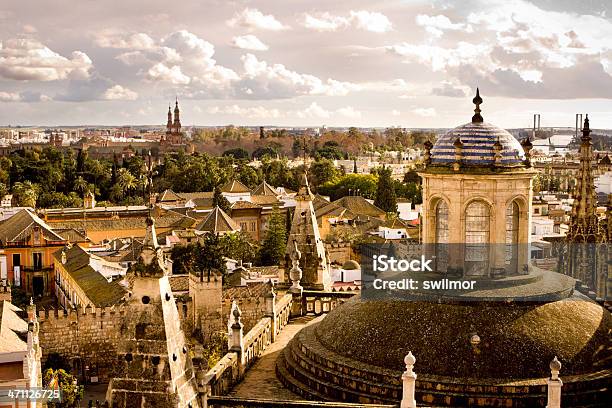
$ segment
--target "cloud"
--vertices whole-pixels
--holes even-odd
[[[347,107],[336,109],[336,113],[342,116],[344,116],[348,118],[359,118],[362,116],[361,112],[356,110],[352,107],[351,106],[347,106]]]
[[[395,109],[391,111],[391,115],[394,116],[400,116],[401,114],[402,113],[398,110],[395,110]]]
[[[417,108],[410,111],[414,114],[418,116],[425,117],[432,117],[437,115],[436,110],[433,108]]]
[[[104,93],[102,97],[106,100],[135,100],[138,98],[138,94],[130,89],[122,87],[121,85],[115,85],[112,87],[107,89]]]
[[[114,85],[110,79],[103,77],[96,73],[94,73],[90,78],[83,80],[69,80],[65,89],[53,96],[53,99],[57,101],[79,102],[103,99],[103,96],[106,91]]]
[[[364,10],[352,11],[345,17],[341,16],[335,16],[327,12],[322,13],[318,15],[314,15],[307,13],[304,14],[301,24],[306,28],[321,32],[328,31],[335,31],[352,26],[371,32],[382,33],[387,32],[392,30],[392,24],[388,18],[383,14],[378,12],[372,12]]]
[[[23,32],[27,34],[32,34],[37,33],[37,28],[32,25],[28,24],[25,24],[23,27]]]
[[[185,85],[191,83],[191,78],[183,73],[180,66],[174,65],[170,67],[162,63],[157,63],[147,71],[147,78],[152,81],[162,81],[167,82],[174,85]]]
[[[104,48],[127,49],[131,49],[144,50],[153,48],[155,46],[155,42],[150,36],[145,33],[138,33],[126,34],[114,31],[103,31],[96,34],[94,40],[97,45]]]
[[[439,15],[433,16],[422,14],[416,15],[416,24],[419,26],[424,27],[426,31],[435,37],[441,37],[445,31],[464,31],[469,33],[473,31],[472,25],[460,23],[452,23],[448,17],[444,15]]]
[[[349,118],[359,118],[362,116],[361,112],[356,110],[352,107],[348,106],[332,111],[326,109],[322,107],[316,102],[312,102],[309,106],[304,109],[293,112],[292,113],[299,118],[305,119],[308,118],[326,119],[330,118],[335,115],[343,116]]]
[[[455,67],[466,64],[473,64],[487,69],[493,65],[489,55],[491,51],[492,47],[486,43],[476,44],[460,41],[455,48],[446,48],[434,45],[422,44],[416,45],[405,42],[398,44],[385,47],[386,50],[400,56],[405,57],[405,62],[417,62],[429,66],[434,72],[438,71],[442,71],[449,67]]]
[[[371,12],[363,10],[359,11],[350,11],[350,19],[360,28],[368,31],[380,33],[390,31],[392,30],[392,25],[390,21],[384,14],[377,12]]]
[[[233,18],[227,21],[227,24],[231,27],[236,27],[240,26],[252,29],[259,29],[277,31],[288,29],[289,27],[284,25],[271,14],[266,15],[257,9],[246,8],[242,11],[235,14]]]
[[[350,25],[350,22],[348,18],[338,16],[334,16],[327,12],[326,12],[317,17],[307,13],[303,16],[302,25],[306,28],[321,32],[328,31],[335,31],[341,28],[344,28]]]
[[[12,93],[0,91],[0,101],[5,102],[17,102],[21,100],[19,93]]]
[[[284,98],[299,95],[313,95],[342,96],[347,95],[349,92],[360,89],[358,85],[352,83],[339,81],[332,79],[323,80],[313,75],[299,73],[288,69],[282,64],[269,64],[265,61],[260,61],[252,54],[246,54],[242,58],[244,72],[238,88],[251,91],[251,95]]]
[[[72,52],[71,57],[67,58],[53,51],[37,40],[29,39],[10,39],[0,43],[0,76],[7,79],[24,81],[28,80],[45,81],[51,81],[63,79],[84,79],[89,77],[92,66],[92,62],[88,55],[80,51]]]
[[[254,35],[248,34],[250,35],[239,36],[232,38],[232,46],[236,48],[258,51],[265,51],[269,49],[268,45],[265,44]]]
[[[442,81],[439,87],[435,87],[431,90],[432,95],[440,96],[453,97],[465,97],[467,94],[464,87],[458,86],[453,85],[453,83],[448,81]]]
[[[220,107],[216,106],[208,108],[207,111],[210,114],[215,115],[217,114],[234,115],[242,116],[254,119],[268,119],[277,118],[281,117],[281,112],[277,109],[268,109],[264,107],[260,106],[250,107],[241,107],[235,104],[233,105]]]

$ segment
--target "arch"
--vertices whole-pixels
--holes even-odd
[[[517,199],[511,201],[506,205],[505,216],[505,251],[504,266],[507,274],[515,274],[518,270],[518,260],[520,236],[521,231],[520,218],[521,209]]]
[[[437,272],[446,272],[448,268],[448,255],[449,233],[449,204],[443,199],[439,199],[436,204],[434,214],[435,214],[434,223],[435,256],[435,268]]]
[[[465,245],[464,260],[464,271],[465,275],[478,276],[485,276],[489,274],[489,248],[491,228],[492,206],[489,202],[479,199],[471,199],[466,205],[463,213],[464,219],[465,230],[464,241]]]

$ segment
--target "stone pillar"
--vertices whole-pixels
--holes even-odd
[[[276,308],[276,294],[274,289],[274,285],[272,281],[270,281],[270,286],[269,290],[265,293],[265,308],[266,306],[265,316],[271,318],[271,342],[275,341],[277,331]]]
[[[416,359],[410,351],[405,357],[404,361],[406,365],[406,371],[402,375],[403,391],[401,403],[399,408],[417,408],[415,397],[415,384],[417,376],[414,372],[413,369]]]
[[[561,364],[555,355],[549,366],[551,370],[551,377],[547,381],[548,394],[547,395],[547,403],[546,408],[561,408],[561,389],[563,384],[561,379],[559,377],[559,373],[561,368]]]
[[[289,290],[293,297],[291,312],[291,316],[301,316],[303,312],[302,309],[302,301],[303,287],[299,284],[302,277],[302,271],[299,265],[300,257],[301,259],[301,253],[298,248],[297,242],[294,240],[291,245],[292,245],[290,252],[290,258],[292,262],[292,267],[290,270],[289,275],[292,282],[292,285]]]
[[[241,322],[241,312],[236,301],[233,301],[230,315],[228,339],[228,345],[229,351],[238,353],[238,359],[242,368],[244,362],[243,343],[243,325]]]

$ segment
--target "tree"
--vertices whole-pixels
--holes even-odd
[[[73,184],[73,189],[83,194],[88,191],[89,185],[87,182],[82,176],[78,176],[75,180]]]
[[[247,150],[243,148],[235,148],[224,151],[222,155],[226,157],[232,157],[239,160],[243,159],[248,160],[249,158],[249,154]]]
[[[31,181],[27,180],[23,182],[18,182],[14,184],[13,189],[13,193],[16,197],[17,201],[20,206],[30,207],[35,208],[39,193],[39,186],[34,184]]]
[[[312,176],[312,184],[316,187],[325,183],[333,180],[340,175],[340,171],[336,168],[331,160],[325,159],[321,159],[316,161],[312,164],[310,168],[309,175]]]
[[[200,271],[200,279],[202,282],[204,273],[210,278],[213,271],[216,271],[220,273],[224,276],[227,274],[227,270],[224,258],[226,255],[222,244],[219,235],[211,232],[204,233],[204,235],[202,240],[198,243],[197,250],[198,254],[197,258],[197,270]]]
[[[275,207],[268,222],[268,227],[260,252],[260,261],[262,265],[279,265],[284,258],[287,239],[286,234],[285,221],[281,215],[277,207]]]
[[[384,168],[378,171],[378,179],[376,195],[374,203],[376,206],[387,212],[396,213],[397,211],[397,200],[394,185],[391,176],[391,169]]]
[[[83,399],[84,387],[77,384],[77,379],[63,369],[56,369],[48,368],[44,375],[44,383],[47,384],[47,388],[54,389],[59,388],[61,391],[62,399],[62,403],[48,403],[48,407],[65,407],[67,408],[78,407],[81,400]]]
[[[219,187],[217,185],[214,189],[213,198],[213,207],[217,206],[226,213],[229,214],[231,210],[231,205],[228,200],[224,197]]]
[[[376,195],[377,185],[377,177],[371,174],[347,174],[337,178],[332,181],[325,183],[317,188],[320,194],[329,196],[332,201],[336,200],[340,198],[359,191],[359,195],[369,199],[374,199]]]
[[[256,262],[255,256],[257,252],[258,246],[257,244],[252,242],[248,234],[241,231],[239,232],[225,235],[221,237],[221,245],[223,248],[223,252],[226,256],[235,260],[240,260],[244,262],[251,263]]]

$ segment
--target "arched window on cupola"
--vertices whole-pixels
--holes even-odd
[[[435,251],[436,261],[435,270],[438,272],[446,272],[448,267],[448,254],[449,232],[449,211],[448,204],[442,199],[440,199],[435,208]]]
[[[489,273],[489,256],[490,216],[491,212],[488,204],[483,201],[474,201],[467,205],[465,212],[465,242],[464,274],[472,276],[487,276]]]
[[[519,220],[520,208],[515,199],[507,206],[506,213],[506,235],[505,268],[507,274],[514,274],[518,272],[518,264]]]

